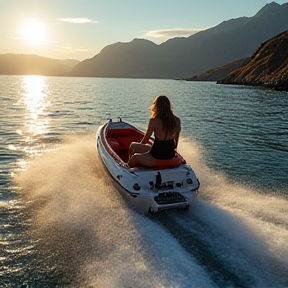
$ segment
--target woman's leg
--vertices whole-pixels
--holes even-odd
[[[147,152],[143,154],[137,153],[135,154],[129,159],[128,164],[131,167],[143,166],[146,167],[151,167],[155,166],[156,162],[156,160],[154,157],[153,158],[149,152]]]
[[[128,155],[129,155],[129,159],[133,154],[138,153],[145,153],[149,151],[150,151],[151,147],[151,146],[147,144],[143,144],[136,142],[132,142],[129,148]]]

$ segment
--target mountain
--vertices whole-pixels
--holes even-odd
[[[231,72],[244,65],[247,64],[250,59],[251,58],[245,58],[243,59],[237,60],[226,64],[219,67],[213,68],[199,75],[194,76],[183,80],[192,81],[212,81],[214,82],[219,81],[223,79],[228,76]]]
[[[69,69],[69,73],[79,62],[80,64],[80,61],[75,59],[62,59],[64,60],[60,60],[61,64],[65,65]]]
[[[257,14],[252,17],[243,17],[236,19],[225,21],[214,27],[190,36],[187,38],[173,38],[159,45],[147,40],[141,39],[135,39],[128,43],[119,43],[112,44],[104,48],[99,54],[76,65],[69,75],[74,76],[144,78],[160,78],[185,79],[202,73],[214,67],[220,66],[230,62],[245,58],[250,57],[257,48],[264,42],[274,36],[288,29],[288,3],[280,5],[274,2],[264,6]]]
[[[0,75],[34,75],[57,76],[67,76],[68,74],[80,61],[71,59],[61,60],[52,59],[35,55],[21,54],[0,54]]]
[[[150,75],[153,79],[153,75],[157,76],[162,70],[169,67],[165,67],[165,63],[160,67],[159,67],[153,63],[158,63],[155,53],[157,50],[157,45],[151,41],[138,39],[135,39],[128,44],[119,42],[105,47],[100,53],[91,59],[85,60],[77,65],[69,75],[76,76],[89,76],[112,77],[120,77],[129,78],[131,74],[138,78],[144,73]],[[142,55],[147,55],[144,60]]]
[[[260,48],[253,54],[249,62],[245,65],[233,71],[224,79],[218,82],[221,84],[235,84],[242,85],[261,86],[275,89],[288,91],[288,30],[276,36],[262,44]]]

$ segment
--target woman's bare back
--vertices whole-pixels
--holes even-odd
[[[177,116],[173,116],[176,118],[174,118],[176,123],[176,130],[171,132],[171,131],[166,132],[163,128],[163,124],[161,119],[157,117],[151,119],[151,123],[153,127],[154,132],[154,136],[160,140],[168,140],[178,138],[178,136],[180,132],[180,120]]]

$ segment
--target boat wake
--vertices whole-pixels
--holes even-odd
[[[201,149],[194,143],[187,143],[182,141],[183,156],[194,168],[201,181],[201,187],[197,206],[192,213],[183,216],[173,215],[173,220],[184,229],[188,233],[196,234],[199,243],[212,253],[208,262],[202,264],[209,270],[213,270],[212,277],[221,287],[226,286],[220,281],[224,281],[229,286],[228,282],[237,283],[236,287],[286,287],[288,283],[288,244],[286,240],[288,235],[287,199],[274,195],[273,190],[269,195],[251,187],[229,180],[218,172],[207,167],[201,157]],[[223,276],[219,278],[218,266],[223,273],[219,273]],[[223,270],[223,265],[228,271]],[[214,258],[218,259],[215,264]],[[193,163],[195,158],[195,166]],[[216,279],[214,274],[216,271]]]
[[[238,183],[232,183],[219,173],[208,168],[203,161],[201,147],[182,138],[179,147],[180,152],[195,171],[201,182],[199,201],[187,214],[170,211],[148,216],[141,215],[129,208],[108,177],[95,149],[95,136],[70,137],[55,150],[46,153],[32,161],[28,168],[15,177],[16,184],[21,188],[23,201],[27,204],[32,221],[30,237],[34,240],[35,245],[32,251],[35,261],[31,262],[30,272],[39,268],[45,277],[41,280],[35,275],[35,283],[44,285],[70,285],[74,287],[232,287],[284,287],[288,285],[288,245],[286,240],[288,235],[287,200],[278,197],[268,196]]]

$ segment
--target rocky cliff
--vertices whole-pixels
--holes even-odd
[[[278,90],[283,90],[288,91],[288,30],[264,42],[260,48],[256,51],[247,64],[233,71],[224,79],[216,83],[221,84],[235,84],[240,85],[261,86]]]

